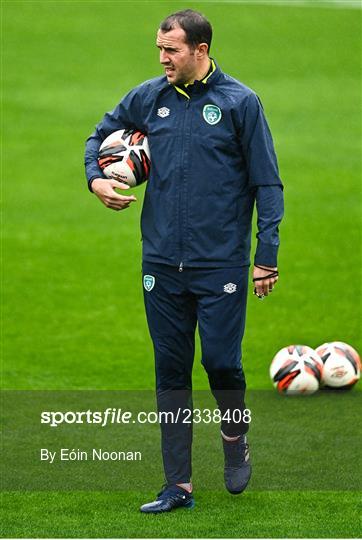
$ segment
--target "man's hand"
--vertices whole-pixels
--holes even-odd
[[[270,267],[263,265],[254,266],[253,275],[254,288],[254,293],[258,296],[262,298],[272,292],[273,289],[278,279],[278,273],[273,277],[266,278],[267,275],[273,274],[277,271],[277,267]],[[259,267],[262,266],[262,268]]]
[[[101,201],[106,207],[117,211],[125,209],[129,207],[130,203],[136,201],[136,197],[132,195],[126,196],[118,194],[115,190],[116,188],[124,190],[130,189],[127,184],[112,179],[96,178],[92,181],[91,188],[94,193]]]

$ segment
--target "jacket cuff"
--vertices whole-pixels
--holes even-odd
[[[275,267],[277,266],[277,258],[279,246],[277,245],[266,244],[258,240],[254,261],[255,264],[268,266]]]
[[[93,175],[88,181],[88,187],[89,191],[93,193],[92,187],[92,183],[94,179],[103,177],[103,174],[102,176],[98,175]]]

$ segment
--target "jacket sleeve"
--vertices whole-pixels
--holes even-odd
[[[257,221],[258,232],[257,235],[257,246],[254,260],[255,264],[277,267],[277,257],[279,245],[279,225],[282,219],[284,212],[283,190],[281,186],[277,185],[267,185],[265,186],[258,186],[256,191]]]
[[[257,238],[257,245],[254,262],[261,265],[272,266],[277,266],[277,256],[279,244],[279,225],[284,213],[283,185],[279,176],[278,166],[272,138],[262,105],[258,97],[253,92],[248,98],[244,114],[241,141],[244,158],[247,166],[249,187],[255,190],[256,205],[258,217],[257,222],[258,229]]]
[[[132,128],[144,131],[142,116],[141,100],[139,90],[139,86],[126,95],[118,105],[111,112],[107,112],[100,123],[96,127],[94,132],[90,135],[86,141],[85,156],[85,170],[89,188],[92,192],[91,183],[94,178],[106,178],[98,164],[98,155],[99,149],[103,141],[112,133],[117,130],[125,128]]]

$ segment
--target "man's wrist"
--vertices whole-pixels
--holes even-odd
[[[88,181],[88,185],[89,191],[91,191],[93,193],[92,185],[93,181],[97,179],[101,179],[102,177],[94,175],[94,176],[91,177]]]
[[[254,263],[254,268],[256,268],[260,270],[263,270],[267,272],[273,272],[277,271],[277,267],[278,268],[275,264],[275,266],[270,266],[263,264]]]

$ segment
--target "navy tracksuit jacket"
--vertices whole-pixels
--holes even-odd
[[[221,410],[244,408],[245,379],[241,365],[241,342],[244,331],[253,208],[256,202],[258,217],[258,242],[254,263],[276,267],[279,242],[278,226],[283,216],[283,192],[271,136],[260,101],[253,91],[226,74],[212,60],[209,75],[186,88],[170,85],[165,76],[149,80],[129,92],[112,112],[106,114],[86,143],[85,165],[89,188],[93,179],[104,176],[97,162],[99,146],[110,133],[125,127],[135,128],[147,134],[151,153],[151,172],[146,189],[141,220],[143,247],[143,276],[149,286],[144,290],[147,318],[155,351],[158,406],[161,411],[190,403],[191,381],[195,328],[198,321],[202,348],[202,361],[208,374],[211,388]],[[166,426],[162,427],[162,446],[166,477],[169,484],[189,481],[191,474],[190,452],[192,431],[189,425]],[[246,432],[248,425],[223,422],[222,429],[228,436]]]

